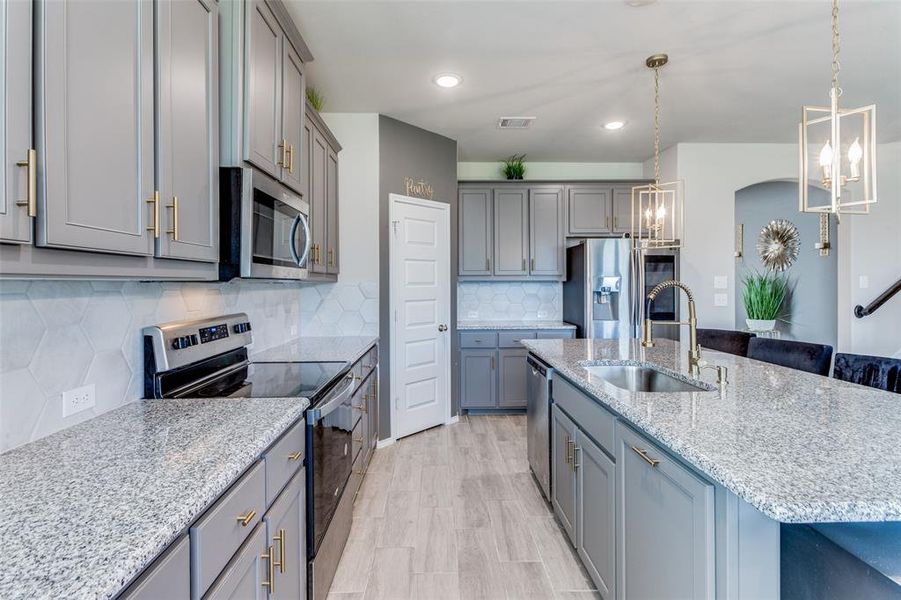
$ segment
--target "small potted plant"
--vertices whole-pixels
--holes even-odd
[[[753,331],[768,331],[774,328],[776,320],[780,318],[782,306],[788,291],[788,283],[786,278],[777,274],[773,271],[767,271],[762,274],[758,273],[751,274],[744,278],[743,302],[747,316],[746,323],[748,328]]]
[[[312,86],[306,86],[306,97],[310,104],[316,111],[321,113],[323,109],[325,100],[323,95],[318,90],[318,89]]]
[[[526,154],[522,154],[520,155],[512,155],[503,161],[503,172],[507,180],[521,180],[524,178],[525,168],[524,161]]]

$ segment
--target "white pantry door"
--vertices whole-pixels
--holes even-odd
[[[449,204],[390,194],[390,262],[392,335],[391,350],[392,437],[396,439],[445,423],[450,420],[450,227]]]

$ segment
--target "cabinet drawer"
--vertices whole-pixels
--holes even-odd
[[[301,420],[287,431],[264,455],[266,482],[266,502],[269,507],[291,477],[303,463],[305,443],[305,421]]]
[[[560,376],[552,379],[552,394],[554,402],[566,411],[580,427],[590,436],[607,452],[612,455],[614,454],[614,434],[616,417],[596,401],[590,398]]]
[[[557,330],[545,330],[537,332],[537,339],[570,339],[574,337],[575,333],[575,329],[561,329]]]
[[[235,600],[239,599],[254,600],[264,600],[267,596],[267,590],[262,584],[268,580],[269,558],[263,558],[267,552],[266,525],[260,524],[253,531],[251,536],[227,567],[203,600]],[[191,598],[201,598],[193,594]]]
[[[497,348],[497,332],[462,332],[460,335],[460,342],[461,348]]]
[[[536,331],[520,330],[515,331],[506,331],[498,333],[498,348],[521,348],[523,347],[519,340],[530,339],[535,339],[536,335]]]
[[[265,508],[265,470],[263,461],[259,461],[232,486],[190,529],[192,568],[192,597],[199,598],[210,586],[257,524],[261,521]],[[242,521],[241,516],[250,516]]]
[[[188,600],[190,596],[190,557],[188,536],[184,535],[173,543],[141,576],[141,577],[120,596],[120,600],[158,600],[162,598],[173,600]]]

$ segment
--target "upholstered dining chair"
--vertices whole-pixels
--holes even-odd
[[[702,348],[718,351],[744,357],[747,356],[749,340],[757,336],[752,333],[728,330],[698,328],[697,331],[698,342]]]
[[[874,356],[843,353],[836,353],[833,377],[841,380],[859,384],[883,390],[901,394],[901,359]]]
[[[747,357],[753,359],[824,376],[828,376],[833,350],[832,346],[796,341],[755,337],[749,341]]]

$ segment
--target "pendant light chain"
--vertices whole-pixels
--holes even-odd
[[[660,136],[659,132],[660,128],[659,123],[659,108],[660,104],[659,95],[659,67],[654,67],[654,84],[655,90],[654,101],[655,105],[654,116],[654,159],[655,185],[659,185],[660,176],[659,157]]]
[[[838,77],[840,69],[839,55],[840,49],[839,26],[839,17],[838,0],[833,0],[832,5],[832,88],[835,89],[837,94],[841,96],[841,91],[838,85]]]

